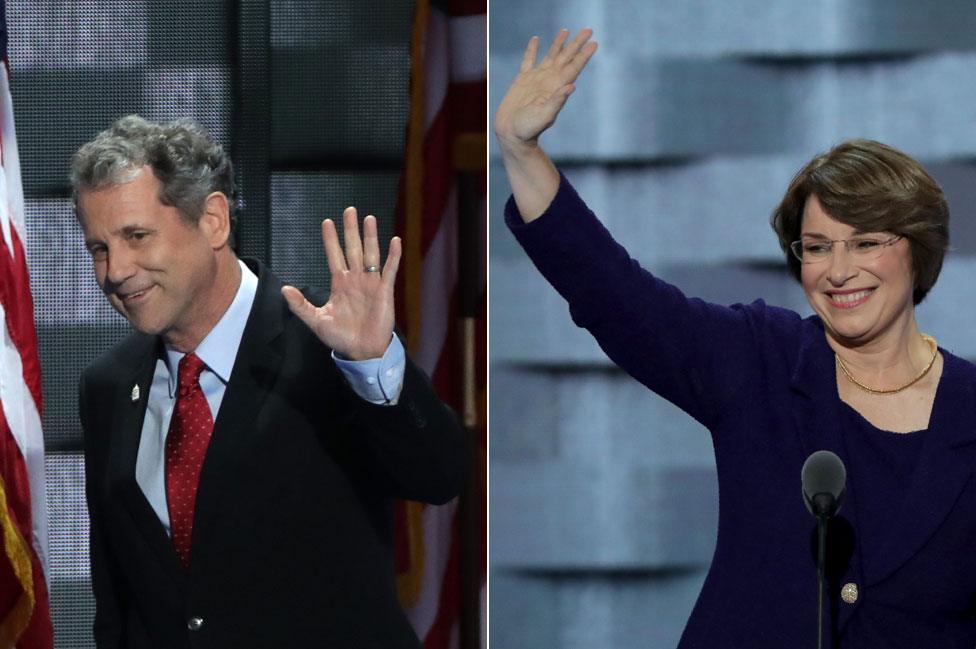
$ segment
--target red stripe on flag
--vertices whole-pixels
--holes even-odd
[[[460,354],[454,353],[461,346],[459,328],[453,321],[448,328],[442,351],[431,379],[433,386],[442,400],[459,413],[462,408],[461,378],[462,374]],[[458,297],[456,288],[452,293],[449,305],[448,314],[453,315],[458,313]]]
[[[6,498],[9,514],[23,537],[28,540],[32,538],[32,512],[30,504],[30,487],[26,467],[5,415],[3,404],[0,402],[0,472],[6,492]]]
[[[422,222],[422,237],[421,250],[426,255],[441,223],[441,216],[444,212],[454,182],[452,142],[458,134],[472,132],[483,132],[485,128],[485,117],[484,108],[487,102],[486,82],[480,81],[468,83],[452,83],[441,107],[427,131],[424,138],[423,153],[424,162],[423,181],[424,218]]]
[[[47,586],[39,559],[31,544],[33,533],[29,480],[24,462],[0,402],[0,476],[5,493],[7,509],[6,514],[16,527],[20,537],[16,542],[5,541],[7,552],[2,553],[3,558],[0,562],[0,638],[13,634],[25,624],[24,617],[30,616],[17,639],[17,648],[22,649],[51,649],[53,645],[53,634],[49,608]],[[26,561],[29,566],[29,574],[18,575],[14,564]],[[27,596],[24,585],[28,583],[32,589],[32,604],[22,600]],[[19,570],[25,570],[28,566],[22,565]],[[12,546],[14,556],[9,556]],[[22,583],[21,579],[30,579]]]
[[[0,599],[7,607],[0,610],[0,636],[9,647],[15,645],[20,649],[50,649],[54,643],[46,582],[40,557],[34,545],[36,528],[38,548],[46,552],[46,515],[43,511],[43,441],[40,426],[42,411],[41,373],[28,270],[20,232],[14,220],[23,218],[23,204],[9,84],[9,67],[5,57],[0,72],[0,169],[6,182],[0,206],[0,219],[6,227],[0,233],[0,301],[6,316],[0,324],[10,338],[3,345],[12,344],[15,350],[0,350],[4,354],[16,353],[22,370],[18,376],[15,363],[0,363],[0,382],[6,385],[0,398],[10,400],[0,404],[0,486],[2,490],[0,513],[4,543],[0,558]],[[31,477],[40,491],[33,501],[39,520],[34,520],[31,493]]]
[[[438,113],[427,132],[423,148],[424,165],[423,176],[423,212],[426,218],[422,218],[422,234],[421,249],[425,258],[441,224],[441,216],[445,210],[453,182],[450,147],[453,134],[451,128],[450,112],[442,109]]]
[[[455,133],[477,132],[485,132],[485,107],[487,103],[487,86],[485,80],[475,82],[453,83],[449,94],[453,119],[453,129]]]
[[[34,326],[32,297],[29,288],[29,278],[24,250],[16,229],[11,224],[10,231],[13,247],[12,252],[0,235],[0,301],[5,311],[7,327],[12,341],[20,354],[23,367],[23,378],[30,391],[39,414],[42,414],[41,375],[37,347],[36,331]]]

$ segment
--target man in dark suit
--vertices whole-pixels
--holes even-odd
[[[455,416],[436,397],[425,376],[407,360],[393,329],[393,288],[402,245],[394,238],[381,271],[376,218],[366,217],[361,238],[355,209],[343,213],[344,251],[330,219],[321,228],[333,285],[328,297],[283,286],[261,263],[239,260],[231,247],[233,178],[229,158],[193,123],[154,124],[132,115],[121,119],[74,154],[72,173],[77,212],[100,288],[136,331],[89,366],[81,379],[80,408],[84,431],[93,587],[96,600],[95,635],[99,648],[250,647],[420,647],[396,600],[393,585],[391,498],[406,498],[441,504],[457,494],[467,474],[469,443]]]

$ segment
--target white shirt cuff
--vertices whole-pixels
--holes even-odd
[[[398,337],[394,334],[382,358],[377,358],[357,361],[340,358],[333,350],[332,357],[357,395],[370,402],[379,405],[395,405],[401,393],[406,362],[404,347]]]

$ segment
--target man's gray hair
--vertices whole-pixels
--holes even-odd
[[[81,147],[73,156],[70,177],[76,205],[79,192],[132,182],[145,165],[149,165],[161,185],[158,197],[163,204],[175,207],[186,221],[195,224],[202,215],[206,196],[215,191],[223,192],[228,198],[233,228],[235,195],[232,162],[219,143],[214,142],[198,124],[188,119],[156,124],[137,115],[129,115],[119,119],[109,128]]]

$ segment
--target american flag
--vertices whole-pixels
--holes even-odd
[[[24,206],[9,84],[5,6],[0,1],[0,45],[2,52],[0,71],[0,233],[0,527],[3,537],[3,551],[0,555],[0,647],[18,647],[22,649],[45,649],[54,646],[45,574],[47,537],[44,490],[44,452],[41,422],[42,407],[40,366],[25,250]]]
[[[397,232],[403,237],[405,254],[399,279],[398,322],[405,332],[411,357],[429,374],[441,398],[464,415],[465,424],[479,436],[475,478],[460,507],[457,501],[438,507],[404,502],[398,510],[398,591],[407,613],[426,649],[484,646],[485,505],[486,393],[486,52],[486,0],[417,0],[411,46],[411,112],[397,215]]]

